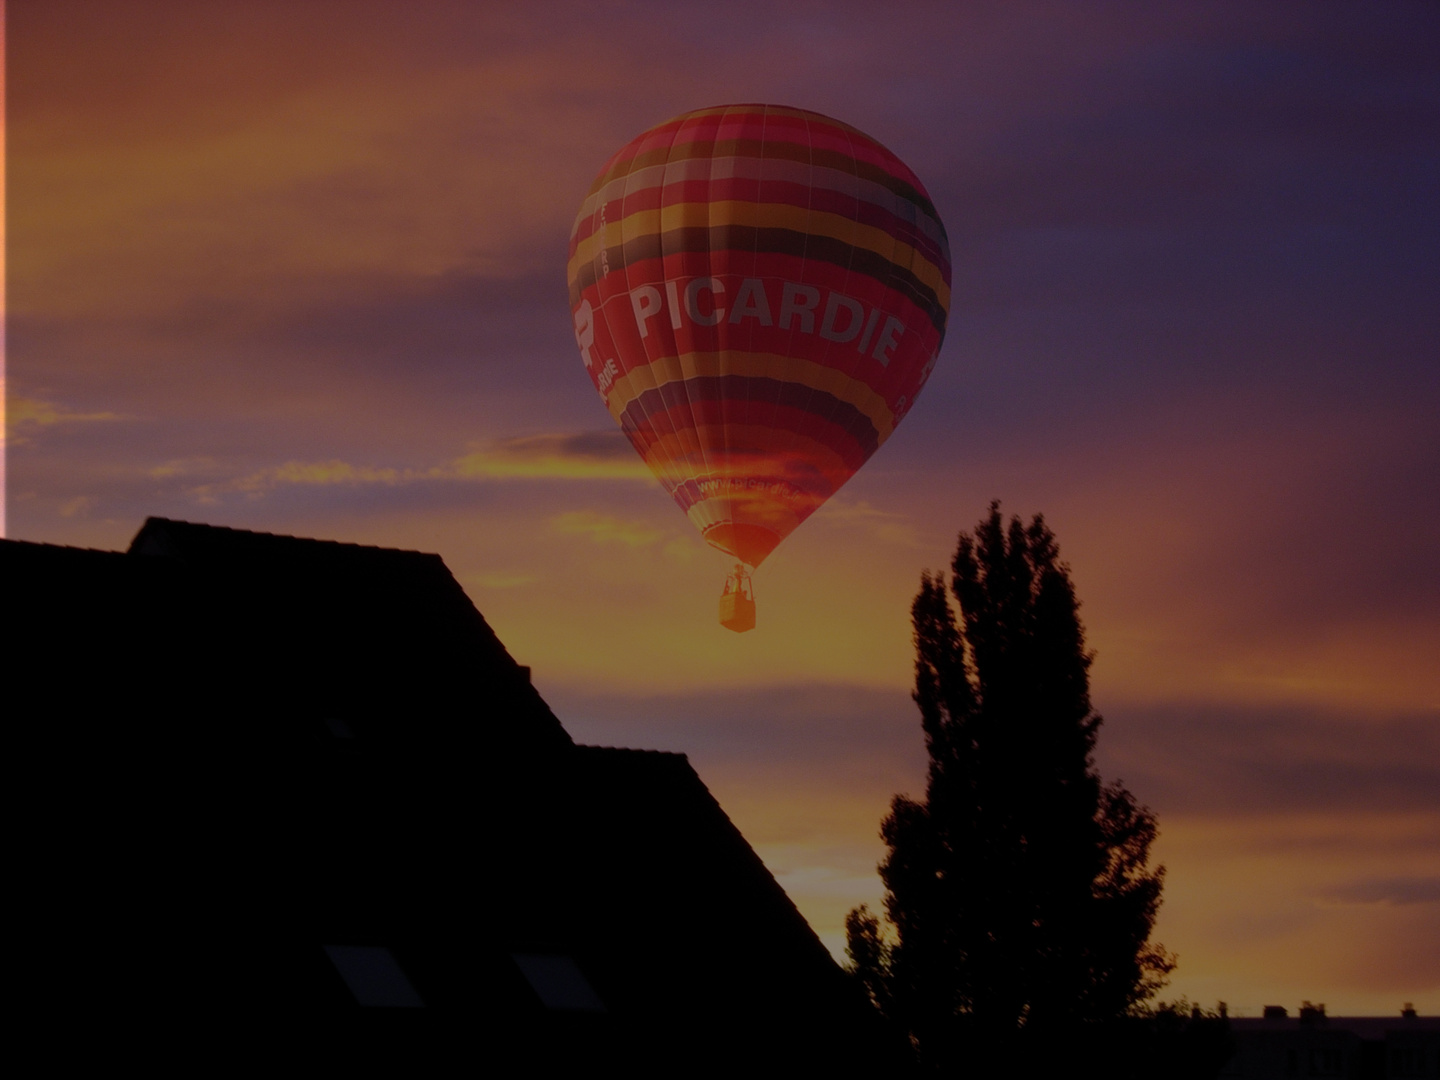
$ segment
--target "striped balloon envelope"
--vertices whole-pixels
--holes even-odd
[[[944,335],[949,303],[950,265],[946,232],[921,182],[893,153],[852,127],[813,112],[770,105],[734,105],[692,111],[648,130],[618,151],[601,169],[581,207],[570,238],[567,272],[574,327],[583,361],[608,410],[664,487],[709,543],[738,561],[737,575],[759,566],[778,544],[848,480],[892,433],[929,377]]]

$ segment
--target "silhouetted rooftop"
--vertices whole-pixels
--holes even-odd
[[[849,1065],[883,1054],[870,1011],[682,754],[576,746],[438,556],[149,518],[125,554],[0,540],[0,579],[15,643],[7,726],[29,785],[15,865],[25,931],[19,978],[32,990],[37,1016],[68,1024],[76,1017],[200,1015],[237,1022],[257,1008],[352,1016],[343,1029],[316,1028],[343,1059],[372,1065],[368,1054],[396,1050],[410,1073],[427,1069],[417,1052],[443,1045],[484,1065],[515,1051],[534,1063],[607,1064],[684,1073],[703,1063]]]

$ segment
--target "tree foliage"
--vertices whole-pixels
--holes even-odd
[[[1174,960],[1149,939],[1161,896],[1163,869],[1148,867],[1157,821],[1120,783],[1103,784],[1094,767],[1093,752],[1101,720],[1090,705],[1088,674],[1091,663],[1067,566],[1043,518],[1004,523],[997,502],[972,534],[961,533],[948,587],[943,574],[924,574],[912,610],[916,655],[914,692],[930,757],[925,800],[896,796],[881,831],[889,852],[880,868],[890,932],[863,907],[846,922],[853,969],[877,1006],[932,1066],[974,1059],[980,1048],[1035,1044],[1035,1037],[1090,1028],[1131,1015],[1162,986]]]

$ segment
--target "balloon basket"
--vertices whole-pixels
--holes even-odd
[[[737,564],[727,581],[719,602],[719,621],[721,625],[737,633],[742,633],[755,627],[756,606],[750,576],[741,564]]]

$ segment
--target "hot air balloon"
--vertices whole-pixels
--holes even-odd
[[[752,573],[782,540],[842,486],[891,434],[913,404],[933,368],[947,323],[950,271],[947,235],[923,185],[901,161],[872,138],[836,120],[805,110],[756,103],[691,111],[646,131],[618,151],[601,169],[580,209],[570,238],[567,277],[576,338],[584,365],[608,410],[661,483],[709,544],[735,560],[721,600],[721,622],[737,632],[754,627]]]

